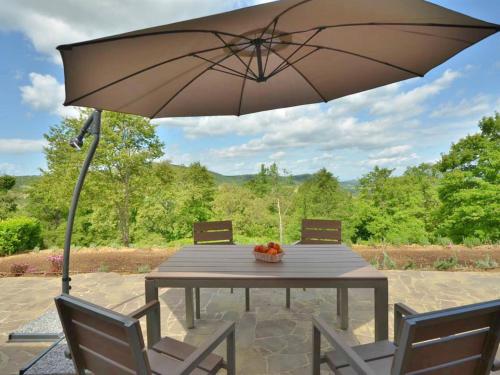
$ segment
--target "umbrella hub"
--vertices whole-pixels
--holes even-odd
[[[258,29],[247,32],[228,41],[220,38],[226,44],[226,59],[234,58],[238,59],[240,63],[238,69],[230,68],[225,64],[221,63],[216,63],[213,69],[223,73],[227,73],[258,82],[265,82],[270,78],[281,71],[284,66],[290,65],[282,56],[281,51],[290,46],[293,42],[292,33],[286,33],[276,29],[271,31],[267,30]],[[276,69],[276,64],[272,68],[269,60],[273,57],[280,59],[279,69]]]

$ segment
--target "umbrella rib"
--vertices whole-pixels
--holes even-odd
[[[277,23],[277,19],[274,23],[273,29],[271,33],[271,39],[269,43],[269,46],[272,47],[274,35],[274,33],[276,29]],[[264,68],[264,75],[265,73],[267,68],[270,52],[269,50],[268,53],[267,52]]]
[[[247,75],[246,74],[244,80],[243,78],[242,86],[240,94],[238,109],[238,114],[236,115],[240,116],[241,114],[241,110],[243,98],[244,89],[246,84]],[[253,50],[251,55],[249,61],[247,65],[247,72],[250,68],[250,66],[253,59],[255,50]]]
[[[321,49],[321,48],[318,47],[313,50],[302,56],[293,62],[292,62],[278,70],[275,70],[267,77],[268,79],[278,74],[302,60]]]
[[[275,16],[271,22],[264,28],[260,36],[261,40],[262,39],[265,33],[273,23],[277,24],[279,20],[283,15],[297,7],[298,7],[308,2],[313,1],[311,0],[303,0],[298,3],[292,5]]]
[[[282,56],[270,47],[264,47],[267,48],[277,56],[281,59],[283,60],[297,72],[318,95],[324,102],[328,101],[321,93],[299,69],[293,65],[288,62],[287,59]]]
[[[198,55],[199,54],[194,54],[191,56],[198,58],[202,60],[213,64],[224,69],[226,69],[231,72],[238,76],[242,77],[245,75],[239,71],[222,64],[215,62],[211,60]],[[226,73],[224,71],[220,70],[219,71]]]
[[[480,29],[493,30],[500,31],[500,25],[489,26],[481,25],[450,24],[430,23],[423,23],[401,22],[368,22],[364,23],[353,23],[333,25],[328,25],[320,26],[302,30],[291,32],[284,32],[276,35],[273,37],[277,38],[285,36],[309,32],[320,28],[327,29],[350,27],[365,26],[413,26],[436,27],[461,28]],[[266,41],[271,38],[267,37],[269,38],[264,38]]]
[[[216,64],[216,63],[213,63],[195,76],[180,89],[151,116],[148,117],[153,118],[155,118],[158,113],[159,113],[169,104],[181,93],[195,81],[209,70],[213,68]],[[236,53],[239,52],[244,49],[244,48],[238,51],[234,51],[230,54],[224,57],[218,61],[217,60],[217,64],[221,63],[232,56]]]
[[[425,75],[394,64],[380,60],[353,52],[341,49],[331,47],[316,45],[311,45],[307,44],[308,47],[316,48],[333,51],[342,53],[350,55],[364,59],[381,64],[409,73],[416,76],[422,77]],[[279,42],[279,44],[294,45],[299,45],[298,43],[288,42]]]
[[[209,69],[215,71],[222,73],[234,76],[240,78],[247,78],[247,77],[241,73],[237,74],[212,67],[212,68]],[[252,77],[248,77],[248,78],[249,79],[257,81]]]
[[[217,37],[224,45],[226,47],[232,52],[233,52],[232,48],[228,45],[220,35],[216,32],[217,33],[214,33]],[[241,62],[246,69],[247,67],[245,63],[237,53],[236,52],[235,57]],[[257,78],[257,76],[250,68],[250,71],[255,78]],[[248,74],[248,71],[247,72]]]
[[[240,38],[245,40],[250,41],[251,39],[243,35],[236,34],[220,31],[213,30],[195,29],[187,29],[183,30],[171,30],[152,32],[142,34],[130,35],[120,35],[108,37],[107,38],[97,39],[70,44],[61,45],[56,48],[59,50],[69,50],[73,48],[73,47],[77,47],[92,44],[96,44],[109,42],[127,39],[132,39],[144,37],[162,35],[188,33],[208,33],[212,34],[217,33],[235,38]]]
[[[96,93],[112,86],[125,80],[133,77],[160,66],[166,64],[191,56],[193,52],[184,55],[173,58],[166,60],[160,62],[149,66],[111,82],[91,91],[76,98],[68,102],[63,103],[66,105],[70,105],[80,100]],[[203,53],[210,52],[225,48],[224,46],[220,46],[195,52],[196,53]],[[250,44],[247,42],[239,44],[235,44],[234,46],[239,46],[243,45],[247,46]]]
[[[289,60],[300,50],[319,33],[323,30],[322,28],[318,28],[314,33],[296,48],[287,58]],[[283,65],[287,65],[286,64],[283,60],[270,74],[271,75],[273,75],[273,73],[281,69]]]

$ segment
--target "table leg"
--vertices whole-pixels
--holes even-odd
[[[348,288],[343,287],[345,288],[340,288],[340,301],[339,299],[340,305],[340,327],[343,331],[348,329],[349,316],[348,315]],[[339,311],[339,304],[338,302],[337,308]]]
[[[147,334],[147,340],[148,348],[152,348],[154,344],[161,340],[161,330],[160,309],[147,314],[146,316]],[[155,284],[154,280],[145,280],[145,300],[146,304],[150,302],[158,299],[158,289]]]
[[[201,317],[201,305],[200,292],[200,288],[195,288],[195,292],[196,308],[196,319],[200,319]]]
[[[341,295],[340,288],[336,288],[337,296],[336,304],[337,312],[337,316],[340,316],[341,312],[341,307],[340,309],[341,303],[340,305]]]
[[[388,281],[386,280],[381,286],[375,287],[374,294],[375,316],[375,341],[380,341],[388,339]]]
[[[186,322],[187,328],[194,328],[194,309],[193,292],[193,288],[185,288],[185,298],[186,318]]]
[[[290,309],[291,301],[290,303],[291,297],[291,292],[290,288],[286,288],[286,308]]]
[[[249,288],[245,288],[245,305],[247,313],[249,310],[250,312],[250,290]]]

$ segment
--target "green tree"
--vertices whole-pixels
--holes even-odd
[[[11,190],[14,186],[16,182],[15,176],[4,175],[0,177],[0,220],[5,219],[13,214],[17,210],[17,206],[15,194],[13,194]]]
[[[329,219],[335,219],[343,221],[343,228],[344,238],[350,238],[350,218],[352,215],[352,198],[351,194],[341,188],[339,181],[332,173],[323,168],[314,174],[299,187],[293,203],[294,218],[293,223],[290,227],[291,230],[289,236],[294,240],[298,240],[300,233],[301,220],[306,218]]]
[[[141,177],[148,174],[153,161],[163,155],[162,145],[155,133],[155,127],[147,120],[141,117],[109,112],[103,112],[102,117],[102,132],[101,141],[90,169],[82,195],[75,223],[74,242],[87,245],[102,242],[119,241],[127,247],[131,241],[130,227],[135,218],[137,201],[143,198],[141,192],[144,188]],[[86,142],[82,152],[76,152],[68,145],[68,141],[78,132],[90,112],[84,111],[79,118],[63,120],[60,124],[51,127],[46,137],[48,144],[45,150],[48,168],[42,172],[42,178],[31,188],[29,209],[32,214],[43,222],[46,233],[52,232],[51,241],[61,245],[69,203],[74,185],[90,142]]]
[[[439,195],[442,205],[438,213],[439,229],[440,233],[460,242],[467,237],[475,237],[485,241],[499,241],[500,235],[500,114],[496,113],[491,117],[485,117],[479,123],[480,132],[466,137],[453,144],[449,152],[441,157],[438,167],[444,176],[439,187]]]
[[[353,241],[366,240],[382,241],[399,244],[404,243],[429,243],[431,235],[426,228],[431,226],[432,216],[432,211],[438,203],[435,191],[436,187],[436,179],[430,166],[426,165],[410,168],[401,176],[392,176],[393,170],[385,168],[375,167],[373,171],[364,176],[360,180],[360,193],[357,201],[353,237]]]
[[[292,202],[292,195],[296,192],[296,188],[293,184],[291,177],[285,169],[280,173],[279,168],[275,162],[268,167],[262,164],[260,172],[256,175],[246,184],[256,195],[262,199],[269,198],[270,202],[268,209],[270,213],[276,215],[277,219],[277,224],[280,243],[284,242],[285,223],[287,219],[287,214]]]

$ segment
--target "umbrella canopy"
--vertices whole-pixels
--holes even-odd
[[[58,47],[64,63],[66,94],[65,105],[82,106],[140,115],[151,118],[208,115],[239,115],[272,109],[326,101],[391,83],[422,75],[459,52],[499,30],[499,25],[488,23],[421,0],[283,0],[211,16]]]

